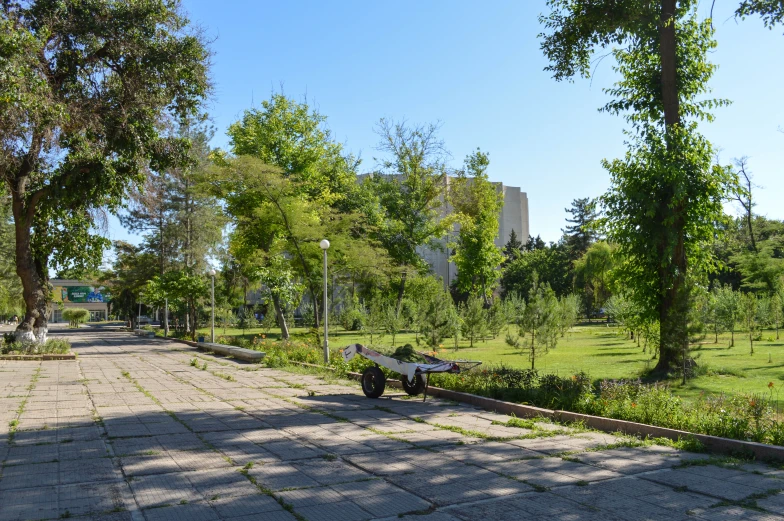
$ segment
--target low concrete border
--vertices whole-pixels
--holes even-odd
[[[76,354],[44,354],[42,355],[0,355],[0,361],[6,360],[13,361],[35,360],[44,361],[76,360]]]
[[[204,350],[208,350],[216,353],[234,357],[235,358],[251,362],[260,362],[265,357],[266,353],[249,349],[214,343],[205,342],[201,343],[197,342],[197,348]]]
[[[498,413],[520,417],[544,417],[560,422],[581,422],[590,428],[610,433],[619,432],[635,436],[668,438],[675,441],[691,437],[699,441],[711,452],[727,454],[752,454],[757,460],[771,460],[784,461],[784,447],[748,441],[730,439],[627,421],[559,410],[553,410],[508,402],[466,393],[429,386],[428,395],[463,403]],[[335,371],[334,368],[299,362],[293,362],[299,365]],[[399,381],[387,379],[387,385],[393,387],[403,387]],[[347,373],[351,377],[357,379],[361,377],[361,373]]]
[[[266,355],[266,353],[249,349],[208,342],[195,342],[187,340],[169,337],[162,337],[154,336],[154,338],[182,343],[204,351],[209,351],[227,356],[230,356],[236,359],[255,363],[259,363]]]

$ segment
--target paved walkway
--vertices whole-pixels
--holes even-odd
[[[707,456],[661,447],[623,447],[623,438],[544,423],[507,427],[508,417],[434,398],[425,404],[397,395],[390,399],[368,400],[355,385],[216,359],[177,343],[139,339],[126,333],[99,330],[60,332],[70,336],[79,360],[55,362],[0,362],[0,521],[31,519],[168,520],[209,521],[218,519],[344,521],[390,518],[417,521],[552,519],[575,520],[784,520],[784,471],[758,464],[733,467],[710,464]]]

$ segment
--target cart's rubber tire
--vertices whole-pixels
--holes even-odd
[[[377,367],[368,367],[363,373],[361,379],[361,384],[363,392],[368,398],[378,398],[384,393],[386,378],[383,372]]]
[[[415,375],[413,383],[409,383],[408,377],[404,375],[401,379],[402,386],[404,390],[408,395],[412,396],[416,396],[420,394],[424,391],[425,387],[425,381],[422,375]]]

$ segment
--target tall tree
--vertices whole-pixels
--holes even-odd
[[[571,218],[567,218],[565,222],[570,223],[563,230],[566,247],[569,252],[570,258],[574,261],[578,259],[587,251],[589,247],[597,238],[597,233],[595,230],[594,225],[599,215],[597,209],[596,201],[588,198],[581,198],[573,200],[571,207],[564,210],[571,215]]]
[[[460,224],[455,249],[455,253],[452,258],[457,268],[457,286],[460,291],[481,295],[485,305],[489,305],[489,298],[495,288],[498,277],[498,268],[505,259],[495,241],[499,233],[499,218],[503,205],[503,195],[489,180],[487,172],[489,161],[488,155],[478,150],[466,158],[464,167],[450,183],[448,198]]]
[[[313,204],[343,212],[349,212],[357,208],[359,201],[352,195],[357,193],[356,170],[359,163],[353,156],[344,153],[342,145],[335,141],[326,124],[326,117],[305,102],[300,103],[276,92],[257,109],[246,110],[241,120],[231,125],[228,132],[231,142],[232,151],[235,156],[246,156],[258,159],[261,163],[275,167],[277,173],[268,172],[257,178],[256,188],[267,187],[248,195],[252,197],[258,196],[271,203],[278,215],[276,222],[282,222],[284,233],[292,248],[290,252],[297,259],[300,272],[304,278],[314,308],[316,328],[320,322],[319,275],[317,264],[307,260],[302,244],[292,230],[298,224],[289,220],[282,205],[277,205],[271,197],[274,193],[284,195],[280,190],[285,189],[286,202],[295,203],[298,198],[305,204]],[[248,216],[253,207],[239,203],[242,193],[229,187],[235,200],[234,208]],[[307,237],[305,242],[319,241],[322,237]],[[264,169],[256,168],[258,174]]]
[[[641,0],[549,0],[552,12],[541,20],[552,33],[543,36],[542,48],[552,64],[548,68],[558,80],[570,78],[576,74],[588,75],[591,55],[596,47],[619,46],[612,51],[622,78],[609,92],[615,99],[606,105],[604,111],[625,115],[632,128],[629,134],[629,151],[625,159],[603,163],[612,175],[612,188],[603,199],[607,209],[608,234],[628,261],[620,269],[621,276],[632,289],[631,296],[640,303],[651,319],[658,315],[660,327],[660,355],[655,371],[665,373],[673,366],[688,340],[687,316],[688,302],[687,276],[690,269],[707,269],[711,263],[705,248],[723,214],[721,204],[731,179],[728,170],[711,166],[713,151],[709,143],[697,133],[695,120],[712,120],[708,110],[726,102],[700,99],[715,68],[705,57],[715,46],[710,20],[698,21],[693,10],[694,0],[649,2]]]
[[[378,237],[401,273],[396,309],[400,311],[409,270],[426,271],[428,267],[416,249],[426,245],[436,249],[443,247],[436,241],[444,236],[452,223],[444,218],[444,200],[446,184],[446,170],[445,161],[448,155],[443,143],[437,136],[438,124],[409,126],[405,123],[382,119],[377,126],[377,132],[382,140],[377,148],[387,156],[381,160],[382,175],[372,174],[365,182],[376,198],[375,219],[379,231]]]
[[[163,0],[120,1],[98,0],[74,1],[29,0],[18,2],[5,1],[0,8],[0,144],[0,177],[11,193],[15,232],[16,270],[22,281],[26,313],[16,332],[18,339],[40,341],[46,340],[49,293],[48,269],[99,264],[107,240],[92,233],[96,208],[117,209],[129,185],[142,183],[144,168],[162,169],[180,159],[187,145],[183,141],[162,136],[159,123],[171,115],[184,116],[195,111],[208,89],[207,71],[209,55],[198,35],[188,29],[188,21],[175,2]]]

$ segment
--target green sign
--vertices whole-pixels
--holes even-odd
[[[90,287],[67,287],[68,301],[74,303],[84,303],[88,302],[88,296],[92,291]]]

